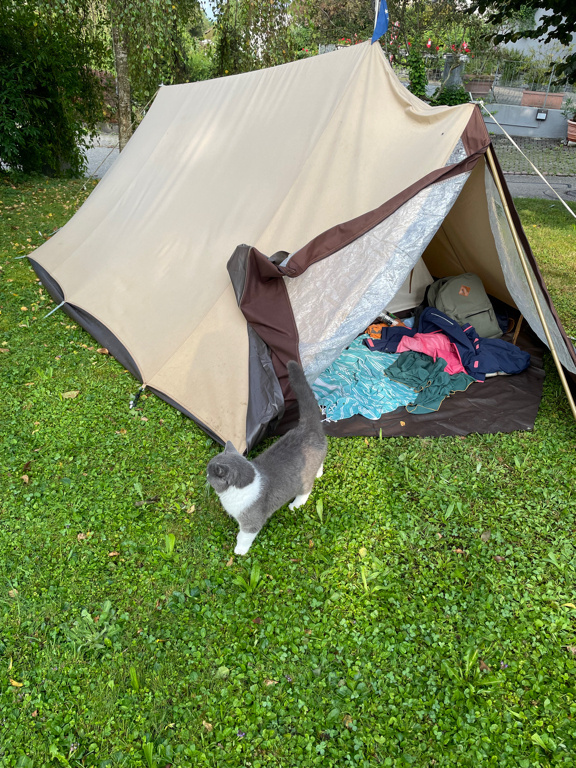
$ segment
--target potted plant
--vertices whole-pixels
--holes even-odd
[[[491,93],[494,83],[494,76],[483,76],[470,74],[464,76],[464,84],[466,89],[474,99],[481,99],[486,97]]]
[[[567,118],[567,142],[576,142],[576,100],[569,96],[565,101],[561,111],[563,115]]]
[[[522,95],[521,106],[528,106],[541,108],[545,107],[551,109],[560,109],[564,95],[563,93],[557,93],[541,91],[524,90]]]

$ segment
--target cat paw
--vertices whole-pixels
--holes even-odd
[[[290,505],[289,503],[289,508],[291,511],[300,507],[304,505],[307,501],[310,495],[310,491],[309,493],[296,496],[296,497]]]
[[[239,531],[237,538],[236,546],[234,550],[235,554],[241,555],[245,555],[249,550],[253,542],[257,535],[257,533],[250,533],[242,531]]]

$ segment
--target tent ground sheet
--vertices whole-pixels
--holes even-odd
[[[542,395],[544,376],[543,359],[544,347],[531,331],[524,326],[517,340],[518,346],[531,354],[531,366],[522,373],[510,376],[497,376],[489,378],[483,383],[476,383],[465,391],[457,392],[445,399],[437,412],[425,414],[410,414],[403,405],[375,420],[357,415],[337,421],[325,422],[325,431],[330,436],[353,436],[357,435],[376,436],[432,436],[522,431],[533,429]],[[512,335],[505,335],[504,340],[511,341]]]

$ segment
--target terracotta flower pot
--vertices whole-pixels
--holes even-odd
[[[464,85],[467,91],[471,94],[473,98],[483,97],[489,94],[492,88],[494,81],[494,77],[479,77],[475,78],[470,76],[464,78]]]
[[[568,120],[567,125],[567,140],[571,142],[576,142],[576,120]],[[575,117],[576,119],[576,114]]]
[[[521,106],[527,106],[552,109],[561,109],[564,96],[564,93],[547,93],[543,91],[533,91],[525,90],[522,95]]]

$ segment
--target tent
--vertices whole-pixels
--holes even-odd
[[[118,160],[73,218],[29,258],[54,300],[104,346],[149,389],[182,410],[218,441],[232,440],[241,451],[285,424],[292,405],[285,362],[299,358],[310,381],[385,307],[400,305],[412,291],[421,291],[429,279],[469,271],[479,274],[489,294],[519,310],[540,340],[550,345],[563,377],[576,373],[576,356],[552,306],[509,195],[477,105],[432,108],[415,97],[397,80],[380,46],[366,43],[282,66],[209,81],[164,87]],[[464,427],[461,417],[432,428],[431,434],[520,428],[523,418],[501,426],[488,414],[480,426]],[[408,434],[397,415],[386,434]]]

